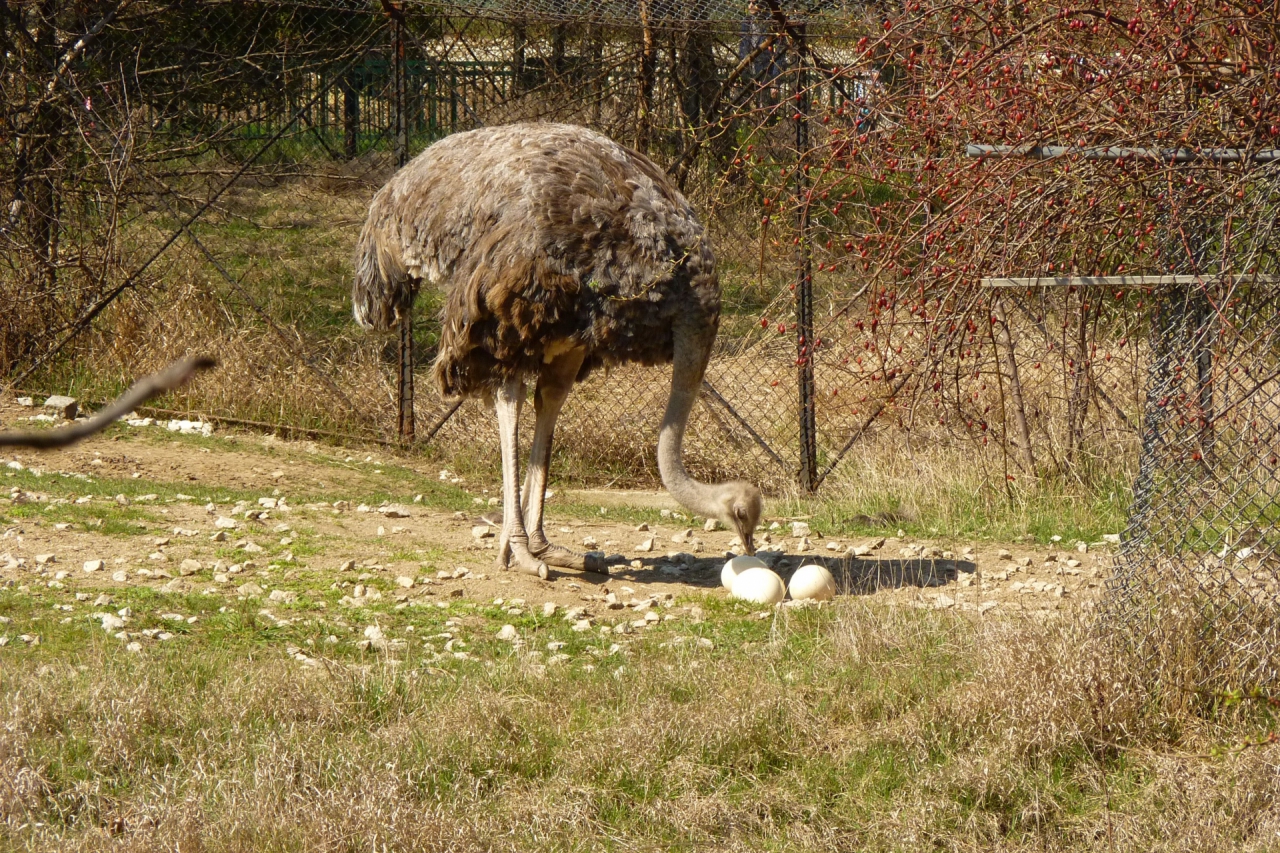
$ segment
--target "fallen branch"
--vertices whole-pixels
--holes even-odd
[[[175,389],[186,383],[196,372],[211,368],[217,364],[213,358],[201,356],[174,363],[161,372],[141,379],[119,398],[86,421],[57,430],[45,432],[12,432],[0,433],[0,447],[25,447],[35,449],[52,449],[68,446],[102,430],[146,401]]]

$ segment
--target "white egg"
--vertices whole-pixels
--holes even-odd
[[[732,597],[764,605],[772,605],[782,601],[785,596],[785,586],[780,577],[768,568],[755,567],[746,569],[738,574],[732,585]]]
[[[830,600],[834,597],[836,589],[834,578],[825,567],[815,564],[808,564],[801,567],[795,571],[790,580],[789,591],[793,600]]]
[[[741,555],[732,558],[725,563],[721,573],[721,583],[724,588],[732,590],[734,580],[738,574],[750,568],[767,568],[767,564],[755,556]]]

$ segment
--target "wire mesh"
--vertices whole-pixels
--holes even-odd
[[[1199,287],[1170,287],[1157,294],[1141,463],[1131,515],[1105,605],[1104,625],[1151,664],[1154,689],[1202,695],[1267,688],[1277,683],[1280,569],[1277,562],[1280,424],[1277,314],[1280,292],[1274,281],[1259,281],[1253,276],[1227,276]]]

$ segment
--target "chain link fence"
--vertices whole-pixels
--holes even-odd
[[[1108,624],[1155,662],[1197,657],[1192,686],[1274,683],[1274,289],[1272,143],[1280,132],[1276,78],[1257,67],[1270,31],[1246,14],[1141,7],[1107,12],[1010,4],[988,11],[916,2],[897,10],[825,2],[806,9],[773,0],[570,0],[371,3],[334,0],[184,3],[46,1],[4,6],[0,21],[0,173],[6,192],[0,223],[0,361],[11,386],[106,396],[182,351],[212,352],[224,368],[183,391],[174,406],[229,421],[336,440],[400,442],[411,430],[418,449],[448,465],[494,466],[493,416],[479,404],[432,399],[423,380],[410,397],[399,373],[407,347],[358,332],[349,316],[350,252],[370,197],[406,158],[447,133],[525,119],[584,123],[648,154],[674,177],[708,224],[725,289],[722,329],[685,448],[699,477],[748,476],[774,491],[845,493],[864,480],[916,481],[953,465],[964,488],[1014,502],[1046,479],[1087,484],[1138,475],[1133,515],[1106,607]],[[627,367],[592,377],[573,393],[560,422],[556,469],[581,482],[656,485],[653,444],[668,388],[667,371]],[[436,341],[436,296],[422,293],[411,342],[422,381]],[[1210,62],[1181,57],[1194,33]],[[1038,159],[970,157],[1003,147]],[[1167,274],[1191,275],[1195,283],[1159,284]]]

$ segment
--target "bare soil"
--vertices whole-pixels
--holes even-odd
[[[216,443],[176,435],[158,426],[123,428],[65,451],[15,454],[0,461],[42,473],[41,485],[0,496],[0,514],[16,501],[83,509],[84,521],[55,523],[30,513],[0,531],[0,581],[30,581],[33,570],[73,588],[140,584],[232,594],[254,579],[267,591],[276,579],[333,587],[382,586],[399,601],[512,598],[570,606],[599,604],[610,591],[620,602],[708,591],[721,596],[719,574],[733,538],[731,532],[705,530],[701,519],[688,519],[665,493],[615,490],[559,492],[548,501],[548,538],[574,548],[601,550],[617,558],[609,576],[554,571],[547,581],[496,567],[496,538],[475,536],[497,486],[456,483],[472,494],[472,512],[452,511],[414,504],[415,485],[454,479],[435,466],[381,452],[373,455],[249,434],[220,433]],[[1098,596],[1111,563],[1109,550],[1092,545],[928,541],[902,538],[844,538],[813,529],[805,541],[791,535],[791,519],[765,516],[761,554],[785,580],[798,566],[815,561],[830,568],[842,594],[872,596],[908,606],[950,608],[985,616],[1015,615],[1046,616]],[[176,492],[151,498],[76,495],[83,478],[170,484]],[[101,519],[128,506],[143,516],[128,523],[137,535],[103,532]],[[636,509],[661,510],[661,521],[640,524],[616,517]],[[9,404],[0,407],[0,419],[11,426],[34,410]],[[407,518],[365,501],[386,492]],[[106,565],[97,572],[84,572],[84,563],[99,559]],[[257,499],[282,500],[283,506],[263,507]],[[597,515],[583,516],[583,505],[598,505]],[[205,497],[182,496],[183,488],[205,492]],[[235,521],[234,529],[218,528],[219,518]],[[240,501],[215,493],[222,489],[242,495]],[[856,558],[850,550],[860,546],[870,553]],[[557,510],[570,502],[577,515]]]

